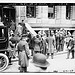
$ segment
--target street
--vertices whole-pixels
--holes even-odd
[[[40,68],[40,70],[38,70],[39,73],[41,69],[43,70],[45,72],[47,70],[47,72],[52,73],[75,73],[75,58],[74,56],[75,48],[75,3],[71,3],[65,2],[67,3],[60,2],[59,4],[59,1],[55,3],[51,2],[51,0],[44,0],[44,2],[43,3],[37,2],[42,0],[36,0],[38,1],[34,3],[34,1],[32,2],[27,2],[26,4],[26,0],[23,1],[21,0],[21,2],[16,2],[12,1],[12,2],[9,1],[5,3],[0,3],[0,71],[2,71],[1,73],[20,73],[20,67],[18,59],[18,53],[20,53],[19,55],[20,59],[24,61],[23,64],[21,62],[21,67],[28,70],[26,71],[29,72],[35,72],[34,69],[36,70],[34,66],[36,66],[31,62],[32,60],[32,58],[29,59],[29,66],[28,65],[27,57],[29,58],[29,56],[33,54],[33,55],[38,52],[40,52],[44,54],[51,54],[47,60],[47,62],[45,58],[45,61],[44,63],[42,59],[41,57],[43,56],[38,56],[40,55],[36,56],[40,58],[41,59],[37,61],[36,60],[36,64],[40,63],[40,61],[41,60],[44,64],[45,65],[49,62],[50,64],[51,65],[47,65],[48,67],[46,70],[46,66],[41,66],[40,65],[36,68]],[[71,52],[69,59],[67,59],[67,53],[69,56],[69,52]],[[52,60],[51,57],[52,56],[53,56],[54,53],[54,56]],[[9,65],[8,67],[9,61],[11,65]],[[12,59],[12,65],[11,62],[11,57]],[[73,60],[70,58],[74,58]],[[5,69],[4,71],[1,70]],[[32,49],[33,53],[31,51]],[[25,52],[25,53],[23,52],[24,50]],[[41,65],[43,65],[42,62]],[[30,50],[30,55],[29,53]],[[16,59],[15,57],[16,54]],[[67,52],[68,50],[68,54]],[[26,64],[25,62],[26,60]],[[45,63],[46,61],[47,63]],[[46,57],[43,57],[44,58]]]
[[[71,72],[75,72],[75,59],[71,59],[71,55],[70,54],[70,59],[66,59],[67,55],[67,53],[62,53],[64,54],[58,54],[54,56],[54,60],[53,58],[52,60],[50,56],[47,60],[49,61],[50,65],[47,69],[50,71],[48,72],[65,72],[63,73]],[[13,61],[12,63],[13,65],[8,66],[8,68],[2,72],[6,73],[10,73],[8,72],[13,73],[18,73],[19,71],[18,66],[19,68],[18,61]],[[32,69],[32,65],[33,65],[31,62],[31,58],[30,61],[29,65],[28,70]]]

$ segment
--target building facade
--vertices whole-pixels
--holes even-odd
[[[11,8],[11,12],[9,12],[9,15],[11,13],[11,16],[14,16],[13,20],[14,18],[17,26],[18,22],[21,22],[21,20],[25,20],[24,21],[29,23],[31,27],[36,28],[50,28],[48,27],[56,28],[57,26],[57,28],[61,27],[68,28],[72,28],[72,30],[75,26],[75,4],[73,3],[26,3],[28,4],[24,3],[18,3],[20,4],[16,3],[18,4],[11,4],[8,6],[10,6],[14,7],[13,12]],[[5,12],[7,12],[6,10]],[[4,6],[5,8],[5,5]],[[10,15],[9,16],[10,18]],[[2,17],[3,19],[3,16]]]

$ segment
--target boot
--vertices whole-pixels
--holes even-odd
[[[47,53],[47,60],[49,57],[49,53]]]
[[[72,58],[70,59],[74,59],[74,50],[72,50]]]
[[[51,53],[51,59],[53,59],[53,53]]]

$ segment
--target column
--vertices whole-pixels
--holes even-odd
[[[71,16],[72,20],[75,20],[75,6],[72,6],[72,11],[70,12],[72,12],[71,14],[72,18]]]
[[[65,24],[66,20],[66,6],[61,6],[61,24]]]
[[[60,25],[61,19],[61,6],[55,6],[55,21],[56,25]]]
[[[42,6],[36,6],[36,23],[41,23],[42,14],[41,10],[42,12]]]
[[[15,6],[16,12],[16,26],[20,21],[20,13],[19,8],[20,10],[19,6]]]
[[[48,6],[42,6],[41,14],[42,22],[43,23],[48,23]]]

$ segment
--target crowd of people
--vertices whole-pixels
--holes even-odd
[[[27,72],[27,68],[29,65],[29,59],[32,58],[34,65],[40,67],[42,71],[45,71],[49,65],[49,61],[48,63],[46,59],[48,59],[51,55],[51,59],[54,59],[54,53],[57,52],[63,51],[66,50],[68,51],[67,55],[67,59],[69,59],[70,53],[72,53],[72,59],[74,59],[74,49],[75,45],[74,43],[75,39],[73,37],[72,33],[70,31],[66,31],[66,30],[62,28],[55,30],[51,30],[50,27],[47,33],[47,35],[45,32],[40,34],[39,31],[36,36],[34,36],[29,32],[27,30],[25,26],[25,24],[23,20],[22,19],[22,23],[18,23],[18,27],[17,25],[16,29],[13,30],[12,24],[10,28],[9,39],[9,45],[11,49],[12,52],[8,53],[10,54],[9,61],[10,64],[11,62],[11,58],[15,58],[16,56],[16,52],[18,52],[19,63],[20,67],[19,70],[20,68],[20,72]],[[15,31],[17,31],[17,34],[15,34]],[[39,72],[41,72],[40,70]]]

